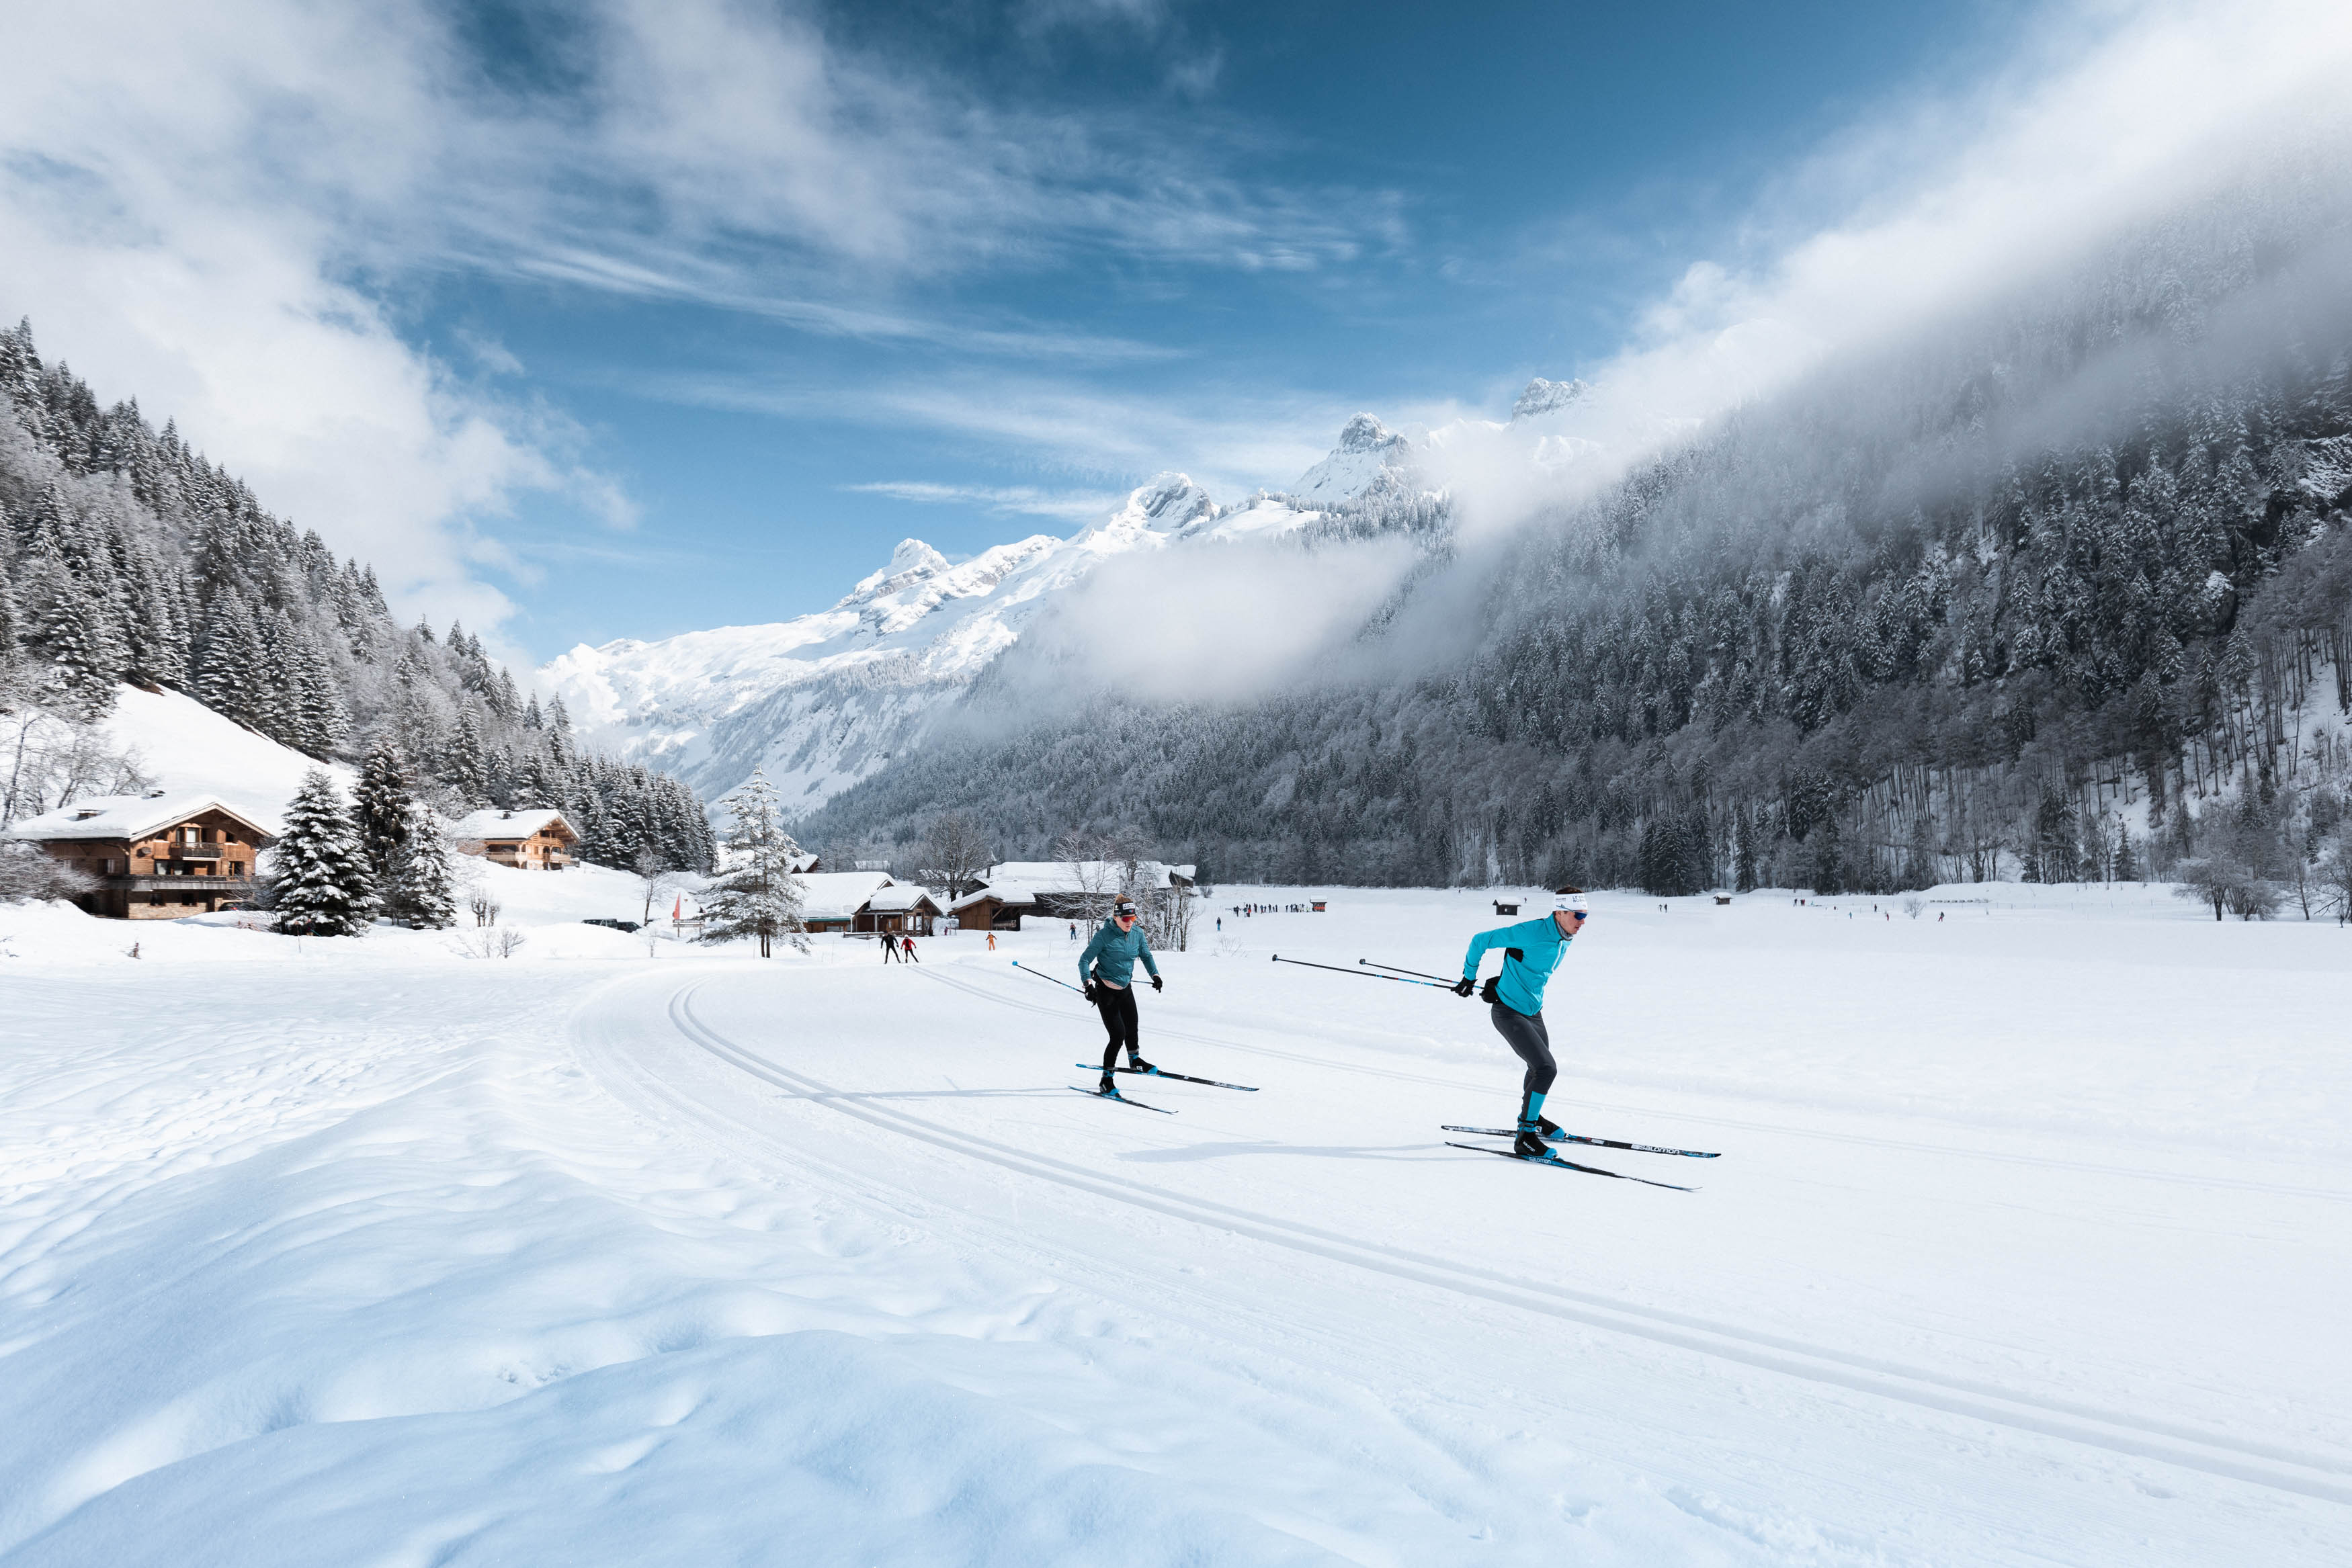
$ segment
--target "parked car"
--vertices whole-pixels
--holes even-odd
[[[609,928],[625,933],[635,933],[642,928],[639,923],[618,919],[590,917],[582,923]]]

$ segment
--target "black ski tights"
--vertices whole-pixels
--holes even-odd
[[[1489,1008],[1492,1025],[1527,1065],[1522,1090],[1527,1094],[1548,1094],[1557,1072],[1549,1040],[1548,1030],[1542,1016],[1525,1016],[1498,1002]]]
[[[1097,984],[1097,1004],[1108,1035],[1103,1059],[1103,1071],[1107,1073],[1113,1070],[1123,1044],[1133,1060],[1139,1060],[1139,1017],[1133,988],[1117,988]]]

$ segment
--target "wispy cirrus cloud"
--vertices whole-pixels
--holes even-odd
[[[420,349],[404,312],[415,289],[451,272],[707,307],[830,338],[913,345],[971,361],[1109,366],[1179,357],[1185,350],[958,305],[939,279],[1103,255],[1132,266],[1300,272],[1344,264],[1402,235],[1401,203],[1384,193],[1300,190],[1240,178],[1217,140],[1136,115],[1059,113],[997,104],[934,68],[844,48],[811,8],[701,0],[596,0],[565,12],[508,12],[529,33],[490,47],[477,30],[487,13],[420,0],[323,9],[290,0],[237,0],[200,7],[129,0],[110,7],[31,6],[10,17],[11,90],[0,98],[0,308],[33,318],[50,353],[62,353],[108,397],[134,395],[337,549],[373,559],[401,607],[491,629],[511,606],[484,573],[507,570],[494,531],[525,498],[553,500],[593,526],[628,527],[638,505],[562,415],[516,387],[512,352],[460,341],[471,375]]]
[[[974,507],[997,516],[1031,516],[1081,525],[1095,521],[1118,507],[1126,496],[1116,490],[1051,490],[1029,486],[991,486],[908,481],[877,481],[843,486],[845,491],[880,495],[918,504]]]

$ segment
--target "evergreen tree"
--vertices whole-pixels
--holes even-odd
[[[765,779],[763,771],[757,771],[730,799],[731,820],[729,865],[704,901],[705,927],[700,940],[713,944],[756,936],[762,957],[771,956],[772,941],[782,936],[802,952],[809,947],[802,920],[803,883],[792,870],[800,848],[781,825],[776,791]]]
[[[357,828],[337,786],[322,769],[310,770],[288,810],[284,833],[274,847],[270,888],[278,931],[286,934],[336,936],[363,934],[379,904],[378,891]]]
[[[362,845],[371,870],[380,883],[389,884],[411,829],[413,797],[405,762],[396,745],[388,738],[379,738],[372,747],[364,763],[356,795],[355,810]]]
[[[457,891],[446,823],[426,805],[411,804],[407,821],[392,865],[388,910],[394,918],[417,929],[444,929],[456,925],[457,908]]]

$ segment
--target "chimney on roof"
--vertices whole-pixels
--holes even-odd
[[[93,819],[102,814],[101,810],[96,808],[85,807],[77,810],[74,813],[74,821],[85,821]]]
[[[159,787],[149,789],[144,797],[151,800],[163,798],[167,792],[163,788]]]

